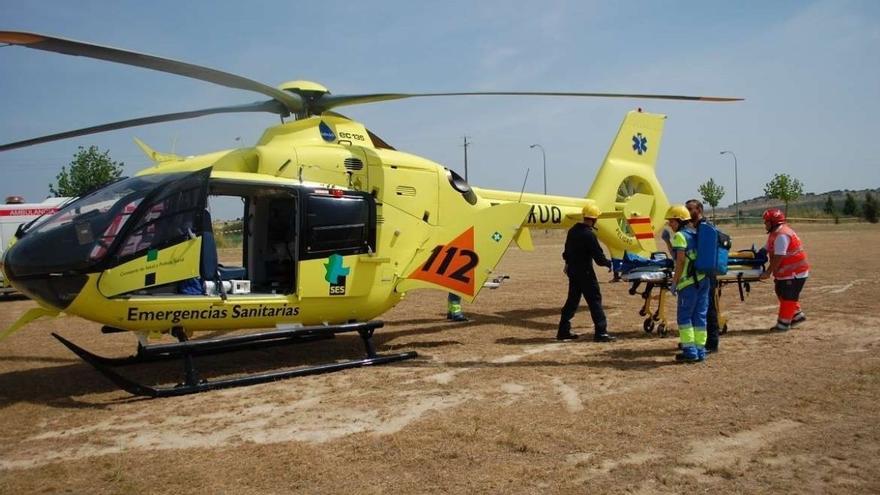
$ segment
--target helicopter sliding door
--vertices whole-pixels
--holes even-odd
[[[246,241],[243,246],[246,264],[253,293],[287,294],[295,292],[297,243],[297,198],[293,189],[269,188],[264,187],[256,190],[247,198],[246,223]]]
[[[110,267],[102,272],[97,287],[104,296],[111,297],[144,289],[168,287],[170,292],[174,292],[176,283],[199,277],[203,238],[207,228],[211,229],[209,217],[206,212],[207,185],[211,169],[209,168],[168,181],[160,181],[159,186],[147,193],[139,204],[125,207],[119,215],[132,217],[123,219],[124,228],[117,234],[122,238],[116,240],[111,247]]]

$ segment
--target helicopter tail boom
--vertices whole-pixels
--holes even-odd
[[[522,227],[546,229],[567,229],[582,219],[582,208],[591,203],[602,211],[597,223],[600,239],[609,249],[613,258],[622,258],[624,251],[647,254],[658,250],[653,235],[663,224],[663,216],[669,203],[656,175],[655,168],[666,115],[631,111],[626,116],[586,197],[580,198],[473,188],[477,195],[493,204],[522,203],[530,207]]]

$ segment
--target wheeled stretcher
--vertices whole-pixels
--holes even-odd
[[[668,334],[668,322],[666,317],[665,302],[668,296],[673,273],[673,261],[664,253],[653,253],[650,259],[625,253],[621,266],[622,272],[621,279],[632,283],[629,292],[632,296],[638,294],[644,299],[638,315],[645,317],[642,329],[647,333],[653,333],[655,329],[662,338]],[[716,285],[711,302],[715,307],[717,313],[720,333],[726,333],[728,329],[728,317],[722,312],[721,297],[723,289],[726,285],[737,284],[740,300],[744,302],[746,294],[750,293],[752,282],[757,282],[765,267],[767,260],[766,250],[762,249],[757,252],[754,248],[746,250],[733,251],[729,254],[727,274],[716,276]],[[656,307],[652,312],[652,305],[656,300]],[[639,288],[644,285],[640,293]]]
[[[638,294],[644,299],[638,315],[645,317],[643,324],[643,330],[647,333],[652,333],[655,329],[662,338],[668,334],[668,323],[666,318],[665,303],[668,296],[673,272],[673,261],[662,252],[652,254],[651,258],[645,258],[625,253],[621,266],[622,272],[621,279],[632,283],[629,292],[632,296]],[[652,304],[656,300],[656,309],[652,310]],[[639,287],[645,285],[641,293]]]

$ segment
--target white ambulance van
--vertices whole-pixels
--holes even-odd
[[[19,225],[27,223],[44,215],[48,216],[58,210],[60,206],[72,198],[49,198],[41,203],[24,203],[20,197],[13,196],[6,199],[6,204],[0,205],[0,262],[1,264],[6,249],[14,237]],[[0,271],[0,296],[15,291],[5,279],[1,268]]]

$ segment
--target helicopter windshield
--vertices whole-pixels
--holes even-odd
[[[141,176],[120,180],[93,193],[70,203],[57,212],[22,233],[19,243],[28,249],[19,249],[14,265],[16,274],[22,276],[53,272],[83,271],[101,261],[109,254],[117,236],[125,232],[125,228],[147,196],[171,183],[185,178],[191,173],[174,173]]]

